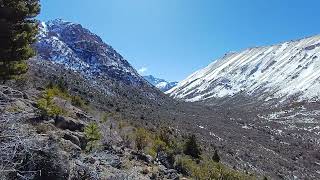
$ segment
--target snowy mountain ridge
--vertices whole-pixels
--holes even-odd
[[[179,83],[177,82],[169,82],[163,79],[160,79],[155,77],[151,75],[147,76],[144,76],[144,77],[149,83],[153,85],[159,89],[164,92],[169,90],[176,86]]]
[[[102,41],[100,37],[92,33],[88,30],[84,28],[79,24],[65,21],[60,19],[40,23],[40,31],[38,36],[38,40],[35,46],[40,57],[45,60],[50,60],[51,62],[64,65],[68,69],[80,72],[85,75],[92,78],[95,77],[108,77],[125,82],[125,83],[133,85],[144,83],[144,80],[132,66],[118,53],[110,46]]]
[[[167,92],[173,97],[183,99],[187,101],[199,101],[230,96],[240,93],[245,93],[250,96],[257,96],[266,101],[275,98],[279,98],[283,100],[290,96],[294,96],[299,97],[299,100],[308,99],[318,99],[320,96],[320,35],[283,43],[277,45],[271,46],[252,48],[236,53],[230,53],[212,63],[206,67],[194,73],[181,82],[175,87]]]

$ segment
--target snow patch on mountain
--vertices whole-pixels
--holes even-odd
[[[176,86],[179,83],[177,82],[169,82],[163,79],[155,78],[154,76],[150,75],[148,76],[144,76],[145,79],[151,84],[159,89],[164,92],[169,90]]]
[[[315,36],[295,41],[286,42],[278,45],[262,47],[252,48],[236,53],[229,53],[209,65],[205,68],[194,73],[181,82],[175,87],[167,92],[173,97],[183,99],[187,101],[198,101],[229,96],[242,92],[252,96],[260,95],[266,100],[277,98],[286,98],[290,96],[298,96],[300,100],[307,99],[318,99],[320,96],[320,35]]]

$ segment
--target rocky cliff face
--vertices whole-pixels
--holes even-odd
[[[292,97],[296,97],[298,101],[306,100],[319,99],[320,95],[320,35],[312,37],[271,46],[252,48],[236,53],[230,53],[212,63],[205,68],[198,71],[191,75],[180,83],[174,88],[168,92],[172,97],[179,98],[189,101],[200,101],[226,97],[231,97],[240,94],[247,96],[258,98],[259,100],[268,101],[274,99],[278,101],[285,101]]]

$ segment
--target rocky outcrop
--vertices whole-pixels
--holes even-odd
[[[85,123],[80,120],[78,120],[68,117],[58,116],[54,119],[55,123],[55,126],[61,129],[67,129],[73,131],[83,131],[85,126]]]

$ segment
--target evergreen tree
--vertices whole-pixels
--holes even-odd
[[[86,141],[87,139],[86,151],[90,152],[96,148],[98,147],[98,143],[101,139],[102,137],[101,130],[98,125],[97,123],[91,123],[87,125],[84,130]]]
[[[220,155],[219,157],[218,152],[216,149],[212,157],[212,160],[216,162],[220,162]]]
[[[189,155],[194,158],[200,158],[201,152],[201,150],[197,142],[196,137],[195,135],[190,135],[192,136],[189,136],[184,148],[184,154]]]
[[[0,67],[0,79],[4,81],[11,79],[18,75],[25,74],[28,68],[26,61],[27,60],[35,55],[35,53],[31,46],[35,42],[38,31],[38,23],[34,18],[39,14],[40,10],[40,4],[39,0],[0,0]]]

